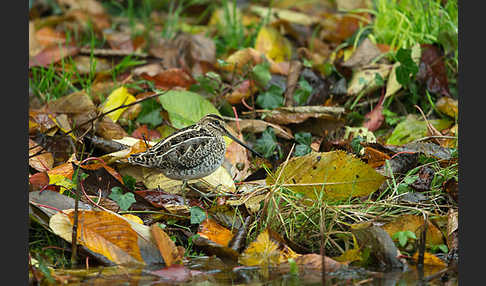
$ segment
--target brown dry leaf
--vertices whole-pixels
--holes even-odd
[[[383,53],[381,51],[374,43],[373,44],[369,38],[365,38],[357,48],[348,60],[341,64],[342,66],[347,67],[352,69],[355,68],[359,68],[367,65],[371,63],[371,61]]]
[[[48,152],[45,151],[43,147],[37,144],[36,142],[29,138],[29,165],[40,172],[46,172],[50,170],[53,166],[54,162],[54,159],[52,153]],[[35,154],[40,154],[32,157],[31,156]]]
[[[60,31],[56,30],[51,27],[47,26],[45,26],[36,31],[35,32],[35,37],[39,44],[45,47],[48,46],[53,45],[64,44],[66,41],[66,36],[64,31]]]
[[[109,140],[117,139],[121,139],[127,136],[129,136],[128,135],[124,129],[118,124],[114,122],[109,118],[104,116],[101,120],[96,123],[96,134],[97,134],[102,137]]]
[[[225,95],[225,97],[228,102],[233,105],[241,103],[242,100],[248,98],[252,95],[257,91],[257,89],[256,85],[249,80],[246,80],[241,83],[235,87],[235,88],[232,92]]]
[[[75,0],[57,0],[58,3],[67,7],[72,10],[76,10],[77,9],[85,11],[92,14],[98,14],[105,13],[104,7],[103,6],[99,1],[93,0],[81,0],[83,1]]]
[[[246,148],[245,148],[236,142],[232,141],[227,147],[225,157],[229,162],[231,164],[231,168],[230,172],[233,179],[237,181],[241,181],[245,179],[249,174],[250,161],[248,159],[247,152]]]
[[[280,178],[278,183],[284,185],[296,192],[301,193],[312,199],[316,199],[321,189],[324,191],[324,199],[332,199],[336,200],[369,195],[378,189],[385,180],[385,177],[378,173],[368,165],[353,156],[341,151],[334,151],[330,152],[313,152],[307,155],[293,158],[289,160],[285,165],[281,164],[274,175],[267,176],[267,185],[272,185],[276,183],[277,176],[281,173]]]
[[[32,191],[38,191],[40,190],[49,183],[49,178],[46,172],[39,172],[29,176],[29,183],[32,187]]]
[[[169,89],[175,87],[189,88],[191,85],[196,83],[192,76],[186,72],[182,69],[178,68],[173,68],[164,70],[153,76],[144,73],[140,76],[145,79],[153,82],[156,88],[165,89]]]
[[[390,156],[376,149],[366,146],[368,147],[364,147],[364,152],[363,159],[366,159],[368,164],[370,167],[375,168],[385,165],[385,161],[390,159]]]
[[[41,133],[45,133],[48,130],[56,126],[56,124],[52,119],[52,118],[49,113],[42,110],[29,110],[29,133],[37,131]]]
[[[359,19],[371,19],[370,15],[367,13],[352,13],[352,15],[345,14],[341,13],[325,13],[322,15],[324,20],[320,22],[322,27],[320,35],[321,39],[338,44],[348,39],[360,28],[360,24],[364,26],[369,23]]]
[[[291,258],[296,258],[301,255],[296,253],[284,243],[283,239],[275,232],[267,228],[263,232],[259,234],[255,241],[252,242],[238,258],[238,262],[246,266],[253,266],[260,265],[275,266],[288,261]]]
[[[48,107],[50,111],[58,113],[75,114],[79,114],[91,111],[95,111],[96,107],[88,94],[84,92],[74,92],[70,94],[59,98],[54,101],[48,102]]]
[[[184,248],[180,246],[176,246],[174,242],[170,238],[162,229],[158,224],[153,224],[150,228],[152,235],[154,238],[161,254],[164,259],[165,264],[169,267],[174,264],[182,264],[183,257],[185,252]]]
[[[129,223],[123,219],[113,214],[103,211],[90,211],[82,210],[78,212],[78,221],[77,240],[79,244],[83,245],[92,251],[102,255],[111,261],[118,264],[144,264],[138,244],[138,236]],[[69,210],[62,213],[58,213],[52,216],[49,222],[50,228],[58,235],[70,242],[72,237],[72,226],[74,218],[74,211]]]
[[[47,170],[47,174],[50,176],[55,175],[60,175],[68,179],[72,179],[72,177],[74,173],[74,170],[71,161],[69,161],[67,162],[62,164],[55,167],[48,171]]]
[[[79,51],[78,47],[73,45],[61,46],[57,45],[56,43],[45,48],[34,56],[29,59],[29,68],[37,66],[43,67],[47,67],[51,64],[55,63],[66,57],[72,56],[76,55]]]
[[[96,74],[101,73],[106,73],[110,72],[112,68],[112,64],[105,58],[97,57],[83,56],[79,55],[74,57],[75,66],[73,66],[80,75],[85,75],[89,74],[93,72]],[[93,63],[96,63],[93,70],[92,66]]]
[[[260,30],[255,41],[255,49],[263,53],[267,58],[272,60],[278,63],[285,61],[289,61],[291,57],[292,53],[292,46],[289,40],[282,36],[281,33],[274,28],[267,26],[263,26]]]
[[[219,224],[214,220],[208,218],[199,225],[198,233],[200,236],[210,240],[218,244],[223,246],[227,246],[234,236],[232,232]]]
[[[90,171],[96,170],[102,168],[104,168],[106,171],[107,172],[121,183],[124,184],[123,181],[122,177],[116,170],[109,166],[105,163],[102,163],[96,160],[91,160],[93,161],[93,163],[81,165],[81,168],[87,170],[92,170]]]
[[[271,127],[274,129],[276,136],[289,140],[294,138],[292,134],[290,129],[271,123],[256,119],[240,119],[238,123],[242,132],[255,133],[261,133],[265,131],[267,127]],[[231,121],[227,123],[233,130],[237,130],[236,121]]]
[[[422,216],[409,214],[405,214],[395,219],[395,220],[384,225],[383,228],[392,238],[396,232],[403,231],[411,231],[415,233],[416,237],[420,237],[420,233],[424,223],[424,219]],[[426,243],[429,245],[438,245],[443,244],[443,237],[442,233],[435,225],[428,221],[427,227],[426,238]]]
[[[280,107],[268,112],[265,112],[265,121],[271,122],[271,123],[284,125],[291,124],[296,124],[301,123],[305,121],[310,118],[314,118],[334,120],[334,121],[339,120],[344,113],[345,109],[341,107],[319,106],[297,106],[295,107]]]

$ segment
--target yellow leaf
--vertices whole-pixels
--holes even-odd
[[[405,214],[398,217],[393,221],[383,225],[383,229],[392,237],[396,232],[405,231],[409,231],[414,232],[417,238],[420,237],[420,233],[424,224],[424,219],[422,216],[410,214]],[[443,244],[443,237],[442,233],[435,225],[428,221],[427,227],[426,238],[426,243],[429,245],[436,245]]]
[[[268,58],[273,60],[277,63],[290,60],[291,54],[291,43],[284,37],[275,29],[271,27],[262,27],[259,32],[256,39],[255,44],[255,49],[259,51],[264,53]]]
[[[127,87],[122,86],[112,92],[108,97],[101,110],[103,112],[107,112],[113,109],[125,104],[129,104],[137,100],[136,98],[128,92]],[[106,115],[115,122],[116,122],[126,108],[122,108],[108,114]]]
[[[123,214],[122,216],[129,220],[143,225],[143,222],[141,218],[137,216],[130,214]]]
[[[75,184],[70,180],[63,175],[61,174],[50,174],[48,173],[49,180],[49,184],[56,185],[64,187],[60,189],[60,193],[62,194],[66,189],[71,189],[76,188]]]
[[[113,214],[103,211],[96,211],[80,210],[78,213],[77,243],[86,247],[92,251],[102,255],[111,261],[118,264],[144,264],[138,243],[138,236],[127,221]],[[72,237],[72,226],[74,218],[74,210],[65,210],[64,213],[58,213],[52,216],[49,222],[50,228],[58,235],[70,242]]]
[[[239,257],[239,263],[247,266],[264,265],[275,266],[281,263],[286,262],[291,258],[298,258],[300,255],[296,253],[286,245],[284,244],[282,239],[274,232],[267,228],[262,233],[258,235],[257,239],[251,243]]]
[[[291,189],[295,192],[302,193],[314,200],[322,188],[324,192],[324,198],[337,200],[360,196],[365,196],[370,194],[377,190],[385,180],[385,177],[378,173],[367,164],[351,155],[349,155],[342,151],[334,151],[330,152],[313,152],[307,155],[290,159],[282,172],[279,183]],[[267,185],[275,184],[275,181],[285,163],[282,163],[274,174],[267,177]]]
[[[439,258],[431,253],[425,252],[424,255],[424,265],[435,266],[447,267],[447,264]],[[417,252],[413,255],[413,259],[415,260],[416,263],[418,260],[418,252]]]

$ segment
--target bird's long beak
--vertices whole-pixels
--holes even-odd
[[[250,151],[257,156],[264,159],[264,156],[257,152],[241,141],[235,136],[233,134],[232,135],[228,129],[226,129],[225,132],[228,137],[235,141],[239,144],[245,148]]]

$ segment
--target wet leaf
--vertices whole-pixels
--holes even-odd
[[[416,237],[420,237],[420,233],[424,223],[424,220],[422,216],[405,214],[397,218],[392,222],[386,224],[382,227],[389,235],[393,237],[397,232],[404,231],[410,231],[414,233]],[[429,222],[428,221],[427,228],[426,237],[426,241],[427,245],[438,245],[443,243],[443,236],[440,230],[436,226]]]
[[[347,199],[351,197],[365,196],[375,192],[386,179],[368,165],[356,158],[341,151],[333,151],[331,152],[318,153],[314,152],[305,156],[290,159],[283,170],[278,184],[282,184],[296,192],[304,194],[310,198],[315,199],[321,188],[324,192],[324,198],[334,200]],[[275,184],[276,176],[282,171],[283,163],[273,175],[267,177],[267,185]]]
[[[413,141],[427,136],[427,124],[425,121],[417,119],[417,117],[413,116],[408,116],[406,119],[397,125],[390,136],[385,143],[388,145],[402,145]],[[448,120],[442,119],[438,119],[434,120],[428,120],[434,127],[440,131],[450,126],[452,122]]]
[[[439,266],[443,268],[447,267],[447,264],[442,260],[433,254],[428,252],[425,252],[424,255],[424,265],[433,266]],[[414,261],[417,263],[418,259],[418,252],[416,252],[413,256]]]
[[[215,114],[220,115],[217,109],[206,99],[199,94],[188,91],[176,91],[172,90],[159,97],[159,100],[165,110],[167,110],[172,124],[175,128],[182,128],[193,124],[199,121],[204,116],[208,114]]]
[[[123,105],[129,104],[137,100],[133,95],[129,93],[127,87],[122,86],[111,92],[100,111],[103,112],[107,112]],[[111,118],[116,123],[121,114],[128,108],[124,107],[126,108],[121,108],[106,115],[107,117]]]
[[[159,224],[155,223],[150,228],[153,237],[164,260],[164,261],[168,268],[174,264],[182,264],[183,257],[185,252],[184,248],[180,246],[176,246],[174,242],[170,238],[165,231],[161,228]]]
[[[144,264],[137,241],[138,237],[137,234],[126,221],[112,214],[102,211],[83,211],[78,211],[78,243],[85,246],[92,251],[101,254],[114,263],[123,264]],[[74,216],[74,211],[59,213],[51,217],[49,224],[55,233],[70,242],[72,235],[71,233]]]
[[[255,49],[265,54],[267,58],[273,60],[277,63],[290,60],[292,47],[290,42],[284,37],[275,29],[269,26],[263,26],[260,30],[255,41]]]
[[[199,226],[198,232],[197,234],[203,237],[223,246],[228,246],[234,235],[231,231],[226,228],[222,226],[212,219],[206,218]]]
[[[290,258],[296,258],[300,255],[296,253],[283,242],[282,238],[276,233],[267,228],[263,232],[259,234],[255,241],[252,242],[239,257],[238,262],[246,266],[253,266],[260,265],[275,266],[285,262]]]

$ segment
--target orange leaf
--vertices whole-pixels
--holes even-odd
[[[60,165],[59,165],[52,169],[48,171],[47,172],[48,175],[61,175],[69,179],[72,179],[72,176],[74,172],[74,170],[71,162],[67,162]]]
[[[177,247],[167,234],[162,230],[158,224],[153,224],[150,228],[152,235],[165,262],[168,268],[173,264],[182,264],[183,255],[185,251],[183,247]]]
[[[439,258],[431,253],[425,252],[424,255],[424,265],[435,266],[447,267],[447,264]],[[418,260],[418,252],[417,252],[413,255],[413,259],[415,260],[416,263]]]
[[[138,243],[138,236],[127,221],[113,214],[103,211],[96,211],[80,210],[78,213],[78,222],[77,239],[78,243],[118,264],[137,264],[144,263]],[[65,213],[59,213],[53,216],[49,224],[55,233],[71,242],[71,236],[72,226],[74,219],[74,211],[65,211]]]
[[[198,232],[199,235],[212,241],[223,246],[227,246],[233,237],[233,235],[231,231],[218,224],[217,222],[211,219],[207,219],[202,223],[200,224]]]

